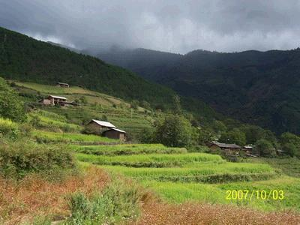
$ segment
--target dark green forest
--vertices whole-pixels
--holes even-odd
[[[108,64],[98,58],[83,54],[79,54],[75,52],[56,44],[39,41],[22,34],[2,28],[0,28],[0,76],[7,79],[32,82],[44,84],[54,85],[58,82],[64,82],[114,96],[119,97],[125,100],[137,102],[141,107],[145,103],[150,104],[151,108],[165,111],[174,109],[174,98],[177,94],[171,89],[155,83],[146,80],[126,69]],[[221,116],[203,102],[192,98],[182,98],[181,103],[187,111],[191,112],[203,122]]]
[[[104,60],[124,67],[131,70],[147,79],[170,87],[181,95],[197,98],[207,103],[219,112],[226,115],[245,122],[255,124],[272,130],[277,133],[287,132],[300,133],[300,49],[285,51],[280,51],[276,50],[264,52],[254,51],[248,51],[236,53],[222,53],[197,50],[184,55],[173,54],[141,49],[134,50],[123,50],[106,52],[98,55]]]
[[[78,54],[64,48],[30,38],[24,35],[2,28],[0,28],[0,75],[7,79],[33,82],[47,84],[56,84],[56,82],[66,82],[72,85],[78,85],[93,90],[130,100],[132,99],[145,100],[153,104],[166,104],[170,103],[174,92],[167,88],[147,81],[129,71],[116,66],[109,65],[97,58],[82,54]]]

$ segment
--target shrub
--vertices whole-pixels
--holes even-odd
[[[294,156],[295,155],[299,157],[300,157],[300,137],[294,134],[286,132],[287,133],[283,133],[280,137],[280,142],[283,147],[283,151],[284,149],[290,156]]]
[[[275,156],[276,153],[274,148],[272,144],[268,141],[264,139],[261,139],[257,141],[255,145],[255,150],[258,154],[262,156],[269,157]]]
[[[18,136],[19,132],[18,125],[10,120],[8,119],[6,119],[0,118],[0,134],[4,135],[2,136],[7,136],[11,138],[16,138]]]
[[[11,142],[5,143],[2,141],[0,148],[0,166],[2,175],[7,176],[11,176],[19,178],[30,172],[38,172],[48,170],[57,169],[61,169],[74,168],[75,164],[72,156],[68,150],[64,146],[54,145],[40,145],[29,141],[27,142],[17,142],[13,143]]]
[[[130,106],[131,108],[136,110],[137,108],[138,110],[139,105],[139,101],[135,100],[133,101],[132,101]]]
[[[20,124],[19,127],[20,134],[25,137],[30,137],[32,135],[32,131],[33,129],[31,125],[26,123],[22,123],[24,124]]]
[[[131,183],[126,182],[122,180],[116,180],[109,185],[102,193],[96,193],[89,197],[81,192],[73,194],[70,199],[70,206],[72,214],[66,224],[115,224],[125,220],[132,219],[136,218],[139,213],[139,207],[138,203],[141,196],[140,193],[139,188]]]
[[[138,140],[142,143],[153,143],[155,142],[154,131],[153,129],[149,128],[144,128],[139,134],[138,136]]]
[[[286,154],[287,154],[292,157],[296,155],[298,149],[297,149],[296,145],[295,145],[291,143],[287,143],[283,145],[282,148]]]
[[[3,118],[8,118],[14,121],[24,121],[26,117],[25,114],[25,109],[24,104],[20,99],[20,98],[14,91],[10,86],[8,86],[4,79],[3,80],[0,76],[0,116],[5,117]]]

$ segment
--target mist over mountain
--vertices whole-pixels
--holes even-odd
[[[124,50],[114,49],[109,52],[98,53],[98,56],[107,62],[127,68],[147,79],[170,87],[181,95],[192,97],[203,100],[219,112],[231,116],[244,122],[248,122],[269,128],[278,133],[286,131],[300,133],[300,50],[298,49],[284,51],[274,50],[263,52],[253,50],[249,51],[229,53],[224,53],[196,50],[183,55],[155,51],[144,49]]]
[[[138,74],[149,80],[153,80],[155,81],[160,79],[160,75],[164,74],[166,72],[167,68],[171,68],[176,63],[183,57],[183,55],[145,49],[141,48],[135,49],[123,49],[119,47],[114,47],[109,49],[111,50],[101,52],[96,55],[97,57],[102,59],[112,64],[118,65],[125,68],[129,69]]]

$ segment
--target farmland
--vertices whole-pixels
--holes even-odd
[[[129,144],[119,143],[114,140],[98,136],[81,134],[83,124],[91,118],[100,118],[105,115],[110,121],[133,136],[140,133],[142,129],[151,127],[154,120],[162,116],[158,113],[151,113],[141,107],[136,110],[130,109],[129,104],[120,99],[83,89],[79,87],[61,88],[31,83],[23,83],[17,82],[18,90],[22,93],[35,93],[39,92],[43,95],[52,94],[63,95],[72,100],[77,99],[83,96],[87,99],[87,103],[77,107],[64,108],[52,107],[44,107],[29,114],[31,119],[39,117],[39,123],[36,130],[32,132],[35,139],[42,143],[61,143],[68,144],[68,148],[75,153],[76,159],[86,166],[95,165],[108,171],[114,176],[122,175],[136,180],[145,187],[153,191],[161,198],[172,203],[183,203],[189,201],[241,205],[263,210],[300,209],[298,205],[300,192],[299,169],[299,160],[285,159],[249,159],[239,163],[228,162],[217,155],[201,153],[190,153],[189,149],[181,148],[167,147],[161,144]],[[281,201],[263,200],[244,201],[226,200],[226,190],[239,190],[237,189],[258,190],[283,189],[287,198]],[[25,100],[30,101],[30,95],[24,94]]]
[[[162,210],[160,219],[170,219],[164,212],[174,212],[178,210],[196,211],[201,207],[212,215],[215,208],[225,215],[226,210],[237,210],[248,215],[259,215],[267,220],[267,211],[279,213],[273,221],[277,221],[287,214],[277,211],[288,210],[300,211],[300,197],[299,160],[290,158],[280,159],[253,158],[243,159],[239,162],[228,162],[219,155],[204,153],[208,148],[202,146],[192,149],[188,147],[168,147],[161,144],[143,144],[136,141],[135,137],[145,129],[153,127],[154,121],[165,115],[165,113],[150,111],[140,107],[133,110],[128,102],[77,87],[66,89],[30,83],[17,83],[17,89],[24,101],[32,104],[32,109],[28,114],[27,122],[23,124],[8,122],[14,129],[22,131],[23,139],[18,140],[18,131],[14,137],[17,143],[5,142],[1,150],[2,157],[9,166],[5,167],[4,174],[24,179],[20,184],[0,179],[0,188],[5,195],[0,196],[3,202],[0,208],[0,221],[11,221],[11,225],[22,220],[32,221],[38,218],[42,224],[50,224],[57,215],[68,224],[74,224],[77,220],[80,225],[87,221],[120,221],[123,217],[128,220],[140,218],[138,224],[147,224],[150,218],[157,213],[153,208]],[[103,117],[128,132],[130,141],[126,143],[113,139],[91,134],[86,134],[83,125],[93,118],[101,119]],[[73,100],[85,97],[87,102],[75,107],[47,107],[35,104],[38,100],[32,96],[50,94],[63,95]],[[227,190],[260,191],[284,190],[284,199],[280,200],[252,198],[226,199]],[[293,222],[298,220],[292,211],[288,214]],[[39,175],[28,175],[28,170],[30,173],[39,171]],[[202,216],[193,220],[201,221],[206,218]],[[100,214],[93,214],[93,210],[101,210]],[[47,190],[54,192],[53,197]],[[41,199],[36,201],[35,194]],[[21,196],[24,191],[29,194]],[[46,198],[49,202],[39,200]],[[125,214],[121,218],[118,214]],[[12,163],[17,165],[11,168]]]

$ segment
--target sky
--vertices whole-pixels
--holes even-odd
[[[96,52],[108,49],[112,46],[117,46],[125,48],[138,48],[138,47],[184,54],[196,49],[224,52],[235,52],[247,50],[293,49],[300,46],[300,0],[184,0],[45,0],[0,0],[0,26],[23,33],[40,40],[55,42],[79,49],[90,49]]]

